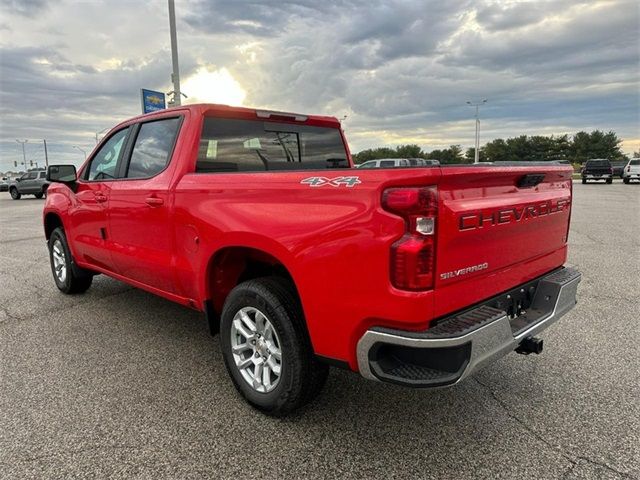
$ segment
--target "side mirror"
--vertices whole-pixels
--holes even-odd
[[[48,167],[46,178],[48,181],[68,184],[69,183],[73,183],[77,180],[77,176],[76,169],[74,165],[52,165]]]

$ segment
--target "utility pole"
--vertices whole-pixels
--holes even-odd
[[[173,71],[171,77],[173,85],[173,99],[168,103],[172,106],[181,106],[181,96],[179,70],[176,25],[174,0],[168,0],[169,17],[172,60],[172,65]]]
[[[479,107],[487,102],[487,99],[483,99],[481,102],[477,102],[473,103],[470,101],[465,102],[471,106],[475,107],[475,121],[476,119],[475,141],[474,164],[479,163],[479,154],[480,132]]]
[[[26,160],[25,145],[27,142],[28,144],[28,139],[23,140],[23,141],[16,139],[16,142],[22,145],[23,161],[24,162],[22,162],[25,168],[25,172],[27,171],[28,167]]]
[[[43,139],[44,148],[45,160],[45,168],[48,169],[49,164],[48,159],[48,155],[46,139]]]

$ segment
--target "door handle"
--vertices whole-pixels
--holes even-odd
[[[96,194],[95,197],[96,202],[102,203],[107,201],[107,196],[106,196],[102,194]]]
[[[149,206],[153,207],[160,206],[164,204],[164,200],[162,198],[154,197],[149,197],[145,199],[145,201]]]

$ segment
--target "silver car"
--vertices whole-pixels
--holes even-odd
[[[27,172],[13,182],[9,186],[9,192],[13,200],[19,200],[22,195],[30,194],[35,196],[37,198],[43,198],[50,183],[46,179],[46,170],[33,170]]]

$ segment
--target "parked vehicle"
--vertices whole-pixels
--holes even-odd
[[[404,167],[408,167],[411,165],[407,159],[392,158],[387,159],[382,159],[370,160],[356,166],[356,168],[366,169],[375,168],[387,168]]]
[[[611,164],[613,171],[613,176],[616,177],[623,178],[623,175],[624,169],[628,162],[626,161],[613,161],[615,162],[611,162]]]
[[[624,168],[623,173],[623,181],[626,185],[631,182],[629,181],[636,180],[640,181],[640,159],[631,159]]]
[[[425,166],[440,165],[440,161],[438,160],[433,159],[411,158],[406,159],[409,161],[410,166]]]
[[[355,166],[358,168],[389,168],[404,167],[427,166],[439,165],[441,163],[437,160],[435,160],[416,158],[388,158],[382,159],[370,160]]]
[[[571,167],[541,163],[443,167],[355,169],[337,118],[208,105],[188,105],[145,115],[123,122],[106,135],[77,173],[72,165],[50,166],[48,176],[52,182],[42,216],[54,281],[62,293],[81,293],[89,289],[94,275],[102,273],[204,313],[212,334],[219,333],[223,359],[234,385],[250,404],[271,415],[284,415],[314,398],[324,385],[330,365],[351,369],[372,380],[425,388],[451,386],[509,352],[541,353],[542,341],[534,336],[574,307],[580,272],[562,265],[566,262],[572,188]]]
[[[46,194],[49,186],[49,182],[46,178],[47,172],[43,169],[41,170],[32,170],[27,172],[20,177],[13,183],[9,185],[9,191],[12,199],[19,200],[22,195],[30,194],[35,196],[37,198],[43,198]]]
[[[583,184],[586,184],[588,180],[606,180],[606,183],[611,184],[613,180],[613,169],[609,160],[605,159],[591,159],[586,161],[582,169],[581,175]]]
[[[0,192],[7,192],[9,189],[9,181],[8,177],[2,177],[0,180]]]

